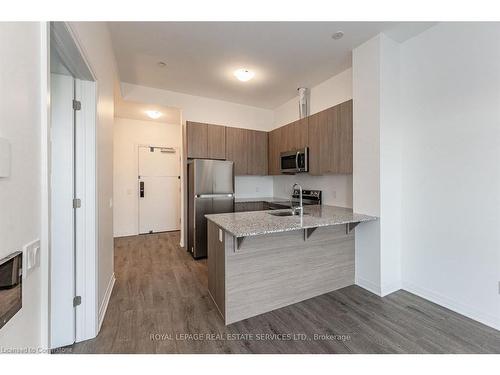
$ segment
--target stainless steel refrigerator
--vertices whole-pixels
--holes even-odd
[[[189,250],[195,259],[202,258],[207,256],[207,221],[204,215],[215,213],[226,213],[233,212],[234,208],[234,183],[233,162],[213,160],[193,159],[188,162],[188,252]]]

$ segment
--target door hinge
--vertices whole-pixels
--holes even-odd
[[[75,307],[81,305],[81,296],[75,296],[73,299],[73,307]]]
[[[73,200],[73,208],[81,208],[81,200],[76,198],[74,199]]]
[[[81,110],[81,102],[77,100],[73,100],[73,110]]]

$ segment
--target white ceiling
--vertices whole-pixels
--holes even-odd
[[[429,28],[434,23],[396,22],[110,22],[109,26],[111,33],[121,81],[135,84],[273,109],[295,96],[297,87],[311,87],[350,67],[352,49],[380,32],[384,32],[394,39],[401,42]],[[234,78],[233,71],[242,66],[255,71],[255,78],[248,82],[240,82]],[[344,31],[344,38],[334,41],[330,36],[338,30]],[[165,68],[158,67],[159,60],[167,63]]]

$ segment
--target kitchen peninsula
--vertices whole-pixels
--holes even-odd
[[[226,325],[338,289],[354,284],[354,227],[360,223],[377,219],[375,217],[354,213],[351,209],[322,205],[304,206],[303,215],[292,215],[292,210],[256,211],[206,215],[208,222],[208,285],[210,294],[223,318]]]

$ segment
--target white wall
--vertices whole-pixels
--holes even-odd
[[[442,23],[428,30],[403,44],[401,48],[401,93],[404,122],[402,191],[403,205],[403,278],[405,289],[473,318],[500,329],[500,298],[499,291],[500,269],[500,46],[500,23]]]
[[[23,245],[40,238],[40,208],[41,172],[40,168],[41,86],[41,34],[40,23],[0,23],[0,90],[2,99],[0,103],[0,137],[8,139],[11,144],[11,175],[7,178],[0,178],[0,258],[21,249]],[[35,268],[23,282],[23,307],[0,331],[0,348],[38,348],[41,343],[41,268]],[[47,248],[41,248],[42,253],[47,253]]]
[[[137,186],[138,166],[138,145],[157,145],[178,148],[180,153],[181,140],[180,124],[170,124],[121,118],[115,118],[114,133],[114,213],[114,237],[138,235],[138,190]]]
[[[97,78],[98,95],[97,102],[97,176],[98,208],[98,301],[101,309],[105,294],[113,274],[113,211],[112,207],[113,191],[113,134],[114,112],[114,82],[118,75],[109,32],[105,22],[70,22],[69,26],[74,33],[79,44],[83,48],[83,53]]]
[[[354,211],[380,217],[378,221],[359,226],[356,231],[356,283],[379,295],[386,295],[401,288],[401,146],[399,108],[399,44],[381,33],[353,50],[353,142],[353,201]]]
[[[370,40],[353,50],[353,211],[380,217],[380,75],[380,42],[378,37]],[[380,236],[380,220],[361,224],[356,228],[355,245],[355,283],[377,294],[381,293],[380,281],[381,277]]]
[[[273,111],[265,109],[233,103],[204,97],[196,96],[165,90],[147,87],[126,83],[121,83],[122,95],[125,100],[129,100],[151,104],[158,104],[181,109],[183,121],[190,121],[210,123],[234,127],[240,127],[258,130],[271,130],[273,122]]]
[[[279,197],[289,197],[291,193],[291,186],[296,182],[300,183],[303,188],[323,190],[323,204],[352,208],[352,175],[338,175],[310,176],[307,174],[299,174],[294,176],[274,176],[274,196]],[[346,101],[352,99],[352,68],[332,77],[316,86],[310,88],[310,114],[316,113],[328,108]],[[284,125],[299,119],[298,104],[298,96],[275,109],[274,114],[273,129]]]

